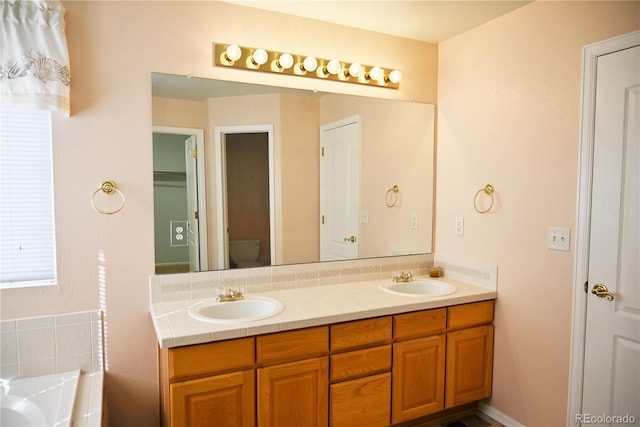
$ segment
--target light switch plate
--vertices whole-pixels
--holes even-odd
[[[458,235],[463,236],[464,234],[464,218],[462,217],[456,217],[455,220],[455,234]]]
[[[547,245],[548,249],[554,250],[565,251],[569,251],[570,245],[570,228],[549,227],[548,230],[547,241]]]
[[[361,224],[368,224],[369,220],[369,214],[367,210],[362,210],[361,213],[361,218],[360,220]]]

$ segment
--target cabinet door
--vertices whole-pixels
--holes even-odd
[[[178,427],[192,427],[196,426],[219,427],[250,427],[255,425],[255,383],[253,370],[238,372],[171,384],[170,388],[171,412],[171,425]]]
[[[393,367],[392,372],[393,376],[392,395],[392,423],[394,424],[440,411],[444,408],[444,379],[445,357],[445,336],[443,334],[396,343],[393,346]]]
[[[493,346],[493,324],[447,333],[446,402],[446,408],[452,407],[486,398],[491,395]]]
[[[389,372],[381,374],[340,383],[332,384],[330,392],[331,408],[331,427],[379,427],[388,426],[390,422],[391,374]]]
[[[328,422],[328,357],[322,357],[267,367],[258,369],[258,427],[276,427],[289,426],[304,427],[327,426]]]

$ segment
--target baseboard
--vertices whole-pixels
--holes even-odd
[[[487,404],[482,402],[478,402],[478,410],[495,420],[506,427],[526,427],[524,424],[520,423],[512,418],[493,407]]]

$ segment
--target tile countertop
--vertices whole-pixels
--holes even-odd
[[[497,290],[482,287],[447,278],[428,279],[442,281],[457,287],[457,291],[453,294],[435,297],[425,296],[405,296],[392,294],[378,289],[379,280],[272,291],[250,294],[275,298],[284,304],[284,308],[279,314],[266,319],[244,323],[216,324],[193,319],[188,313],[188,308],[203,299],[153,303],[150,308],[150,312],[160,348],[168,348],[263,334],[407,312],[487,300],[497,298]]]

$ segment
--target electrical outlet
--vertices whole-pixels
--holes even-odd
[[[410,217],[410,225],[411,229],[417,230],[418,228],[418,214],[416,213],[412,213]]]
[[[174,247],[179,246],[188,246],[188,221],[170,221],[171,229],[171,239],[170,246]]]
[[[547,245],[548,249],[554,250],[565,251],[569,251],[570,245],[570,229],[568,228],[549,227],[547,237]]]
[[[456,217],[455,220],[455,234],[458,235],[463,236],[464,234],[464,218],[462,217]]]

